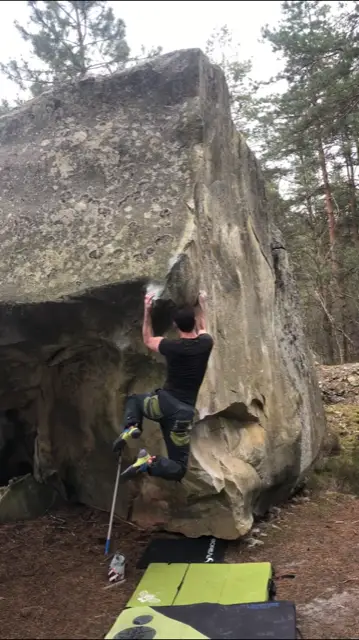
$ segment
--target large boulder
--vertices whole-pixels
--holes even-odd
[[[57,495],[54,489],[48,484],[36,482],[35,478],[30,474],[17,478],[13,478],[7,486],[0,488],[0,524],[8,522],[31,519],[44,515],[47,510],[56,504],[57,500]]]
[[[209,329],[216,342],[198,401],[198,421],[193,431],[190,469],[182,485],[144,478],[122,488],[116,512],[142,523],[155,524],[193,536],[210,534],[233,539],[249,531],[254,516],[290,494],[316,458],[326,426],[318,385],[306,344],[285,245],[268,212],[264,183],[256,160],[232,122],[225,76],[198,49],[167,54],[110,77],[88,78],[51,91],[0,118],[0,207],[1,221],[0,298],[0,410],[16,415],[27,438],[33,437],[34,477],[40,482],[50,482],[66,496],[108,510],[111,501],[116,464],[110,445],[119,429],[126,393],[160,387],[165,372],[162,358],[146,351],[141,340],[143,294],[147,286],[157,287],[158,299],[153,319],[157,334],[169,329],[171,301],[194,303],[201,288],[209,293]],[[163,442],[157,425],[146,423],[142,444],[154,453],[163,451]]]

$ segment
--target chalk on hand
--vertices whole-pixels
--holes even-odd
[[[146,294],[149,295],[153,296],[153,301],[159,299],[163,292],[164,288],[162,285],[157,284],[153,283],[149,283],[147,286],[146,290]]]

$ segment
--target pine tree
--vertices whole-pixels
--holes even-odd
[[[0,103],[0,115],[2,115],[8,112],[11,108],[9,103],[6,99],[2,99]]]
[[[15,25],[23,40],[29,44],[34,61],[12,59],[7,64],[0,63],[0,69],[7,78],[15,82],[22,91],[29,89],[32,95],[37,95],[51,86],[72,78],[82,77],[89,72],[103,71],[111,73],[123,67],[129,56],[129,49],[125,37],[125,25],[122,19],[115,18],[113,10],[106,1],[96,0],[53,0],[41,2],[30,0],[27,2],[30,12],[29,25],[25,27],[15,21]]]
[[[215,29],[207,41],[205,51],[211,62],[220,66],[225,74],[230,94],[233,119],[237,127],[242,133],[249,135],[255,121],[255,101],[256,87],[250,76],[252,68],[252,63],[250,59],[241,60],[240,44],[233,41],[233,35],[226,24],[219,29]]]
[[[297,230],[289,244],[297,260],[297,273],[306,310],[308,333],[311,337],[315,351],[320,351],[328,361],[349,359],[350,345],[355,344],[350,334],[358,304],[359,266],[358,243],[358,213],[355,177],[358,160],[358,71],[359,51],[356,33],[359,22],[358,3],[343,3],[340,14],[332,11],[332,4],[301,1],[282,2],[282,21],[276,29],[265,29],[264,36],[272,45],[274,51],[281,53],[284,61],[284,68],[278,79],[286,80],[287,90],[276,96],[271,116],[272,134],[266,153],[266,163],[270,160],[278,167],[286,168],[291,186],[286,217],[287,227]],[[325,327],[325,345],[318,331],[314,329],[319,324]]]

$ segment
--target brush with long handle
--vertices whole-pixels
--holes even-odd
[[[105,547],[105,555],[108,555],[110,550],[110,546],[112,530],[114,515],[117,498],[118,489],[121,470],[121,454],[119,457],[116,477],[114,490],[112,503],[110,515],[109,525]]]

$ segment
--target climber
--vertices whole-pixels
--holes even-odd
[[[144,303],[143,338],[144,344],[150,349],[163,355],[167,363],[167,379],[162,389],[158,389],[150,393],[132,395],[128,398],[125,409],[124,430],[114,443],[113,448],[114,452],[121,452],[124,445],[131,438],[137,438],[141,436],[143,416],[159,423],[167,448],[169,458],[150,455],[147,451],[141,450],[136,461],[120,475],[124,481],[146,471],[150,476],[163,478],[169,480],[180,481],[186,473],[190,449],[190,433],[194,419],[197,396],[205,374],[213,345],[213,340],[206,330],[206,311],[205,306],[206,294],[200,291],[197,308],[189,307],[177,308],[174,314],[174,323],[180,339],[169,339],[152,335],[151,308],[154,296],[146,295]]]

